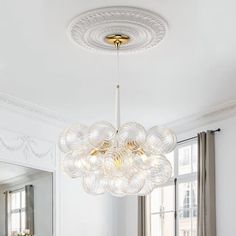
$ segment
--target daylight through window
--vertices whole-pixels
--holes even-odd
[[[25,199],[25,192],[24,188],[16,191],[10,192],[10,218],[11,232],[14,233],[20,233],[24,231],[26,226],[25,223],[25,204],[26,206]]]
[[[187,143],[178,146],[174,152],[168,154],[168,158],[172,165],[173,172],[172,177],[169,182],[153,191],[150,197],[151,199],[151,236],[197,236],[196,230],[197,224],[197,142],[192,142],[191,143]]]

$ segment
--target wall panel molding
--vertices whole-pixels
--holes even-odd
[[[0,160],[13,163],[31,167],[41,169],[52,171],[56,169],[56,159],[55,144],[47,140],[40,139],[23,134],[1,128],[0,129]]]

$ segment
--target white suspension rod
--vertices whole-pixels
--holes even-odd
[[[116,87],[116,98],[115,111],[116,125],[116,129],[118,130],[120,126],[120,87],[118,84]]]
[[[116,129],[118,130],[120,126],[120,88],[119,81],[120,77],[119,64],[119,53],[120,41],[116,41],[118,42],[115,42],[115,44],[117,52],[117,80],[116,91],[116,95],[115,112],[115,117]]]

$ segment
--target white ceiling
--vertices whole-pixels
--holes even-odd
[[[107,120],[113,122],[115,67],[115,57],[110,55],[103,55],[92,53],[78,47],[71,43],[66,34],[67,24],[78,14],[84,11],[103,6],[118,5],[129,5],[153,10],[163,16],[169,22],[169,31],[167,37],[157,48],[137,54],[121,56],[121,86],[122,92],[121,109],[123,122],[135,120],[148,127],[157,123],[166,123],[230,100],[236,99],[236,31],[235,27],[236,17],[236,0],[148,0],[127,0],[98,0],[94,1],[80,0],[22,0],[0,1],[0,88],[2,92],[24,99],[51,109],[65,116],[88,124],[100,120]]]
[[[20,176],[32,174],[37,173],[40,171],[38,170],[21,166],[9,164],[7,163],[0,162],[0,184],[12,179]]]

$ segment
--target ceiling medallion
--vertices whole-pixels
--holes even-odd
[[[61,151],[65,153],[62,163],[64,172],[72,178],[81,178],[83,185],[85,191],[90,194],[101,194],[108,192],[115,196],[138,195],[146,195],[152,192],[154,188],[168,181],[172,173],[172,167],[165,155],[173,150],[176,145],[176,136],[170,129],[160,126],[155,126],[146,131],[144,127],[136,122],[130,122],[120,126],[120,96],[119,73],[119,53],[122,48],[128,46],[131,41],[130,36],[123,33],[112,33],[104,36],[104,41],[108,46],[112,46],[117,51],[117,64],[116,105],[115,113],[116,123],[116,127],[106,121],[97,122],[89,127],[85,125],[79,124],[74,125],[64,130],[59,138],[59,147]]]
[[[81,14],[73,19],[69,26],[68,31],[70,37],[74,43],[87,49],[105,51],[110,52],[114,51],[113,45],[106,43],[106,36],[109,35],[118,34],[116,33],[127,35],[129,38],[129,44],[124,44],[120,50],[122,52],[129,52],[138,51],[151,48],[158,45],[162,41],[166,34],[167,30],[167,22],[162,17],[155,13],[148,10],[133,7],[119,6],[114,7],[108,7],[95,9]]]

